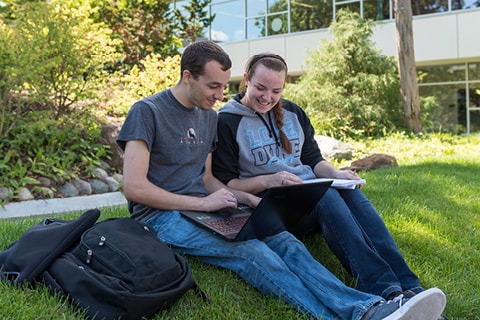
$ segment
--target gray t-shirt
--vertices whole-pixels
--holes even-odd
[[[169,88],[137,102],[133,105],[128,114],[117,139],[117,143],[124,150],[127,141],[136,140],[141,140],[145,141],[150,152],[149,170],[147,176],[148,180],[157,186],[177,194],[197,196],[201,197],[206,195],[206,190],[202,179],[205,172],[204,164],[209,153],[213,152],[216,142],[217,113],[213,110],[204,111],[199,108],[187,109],[175,98]],[[129,209],[133,217],[140,220],[144,220],[157,210],[140,204],[129,202]]]

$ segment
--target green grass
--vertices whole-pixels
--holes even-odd
[[[424,287],[436,286],[445,291],[448,300],[445,314],[451,319],[465,320],[480,319],[480,276],[478,270],[480,266],[480,136],[464,136],[434,135],[411,138],[401,135],[397,135],[384,139],[349,143],[358,151],[356,159],[378,152],[389,153],[397,158],[399,167],[362,173],[367,183],[363,190],[373,203],[385,221],[398,245],[411,267],[420,277]],[[302,315],[281,301],[261,295],[232,272],[200,263],[191,257],[187,257],[197,282],[213,301],[211,305],[204,303],[191,291],[170,309],[159,315],[154,319],[307,319]],[[5,283],[0,283],[0,319],[83,319],[67,303],[63,302],[43,288],[15,288]],[[314,235],[304,239],[314,256],[336,274],[341,280],[350,285],[355,284],[331,253],[320,235]],[[10,220],[0,220],[0,250],[14,241],[29,227],[41,221],[43,216]],[[129,216],[126,207],[102,209],[101,219],[118,216]],[[60,214],[56,217],[71,219],[81,213]]]

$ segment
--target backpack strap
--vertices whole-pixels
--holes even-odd
[[[212,302],[208,295],[198,286],[196,282],[195,282],[192,288],[195,292],[195,293],[201,297],[203,301],[207,302],[208,304],[212,304]]]

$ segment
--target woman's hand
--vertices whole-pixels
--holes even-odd
[[[362,179],[361,178],[357,173],[356,171],[352,170],[338,170],[338,172],[336,178],[339,179],[358,180]]]
[[[269,175],[268,178],[269,182],[268,183],[269,187],[280,186],[288,185],[299,184],[303,183],[302,179],[301,179],[297,176],[294,174],[284,171],[282,171],[277,173]]]

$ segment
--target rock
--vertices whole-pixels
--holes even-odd
[[[59,190],[61,194],[65,197],[75,197],[79,195],[79,193],[73,183],[67,182]]]
[[[50,198],[54,198],[55,194],[53,190],[47,187],[40,187],[39,190],[42,195],[47,197]]]
[[[92,188],[89,182],[85,181],[81,179],[77,179],[72,182],[75,187],[80,195],[90,195],[92,192]]]
[[[355,151],[347,144],[332,138],[325,136],[315,136],[315,139],[318,145],[323,156],[327,161],[331,161],[332,159],[341,160],[351,160]]]
[[[378,153],[359,160],[353,161],[349,167],[343,169],[347,169],[359,171],[368,171],[372,170],[398,166],[397,160],[393,156],[386,154]]]
[[[97,179],[95,179],[89,182],[92,188],[93,193],[98,194],[103,194],[109,192],[109,187],[106,183],[101,180]]]
[[[34,197],[30,191],[26,188],[24,187],[20,187],[18,191],[18,199],[21,201],[31,200],[35,198]]]
[[[119,171],[123,165],[123,152],[116,142],[116,139],[121,128],[121,124],[109,124],[102,127],[102,132],[98,139],[99,143],[110,146],[110,149],[112,152],[110,163],[111,166]]]
[[[112,177],[107,177],[107,178],[103,180],[108,185],[109,189],[110,192],[114,192],[118,190],[119,188],[120,183],[117,181]]]
[[[6,187],[0,187],[0,200],[7,200],[9,197],[9,189]]]
[[[93,172],[93,176],[98,179],[103,180],[107,178],[108,176],[107,172],[104,169],[100,168],[95,168]]]
[[[41,186],[46,187],[50,187],[51,185],[51,180],[45,177],[40,177],[37,179]]]

